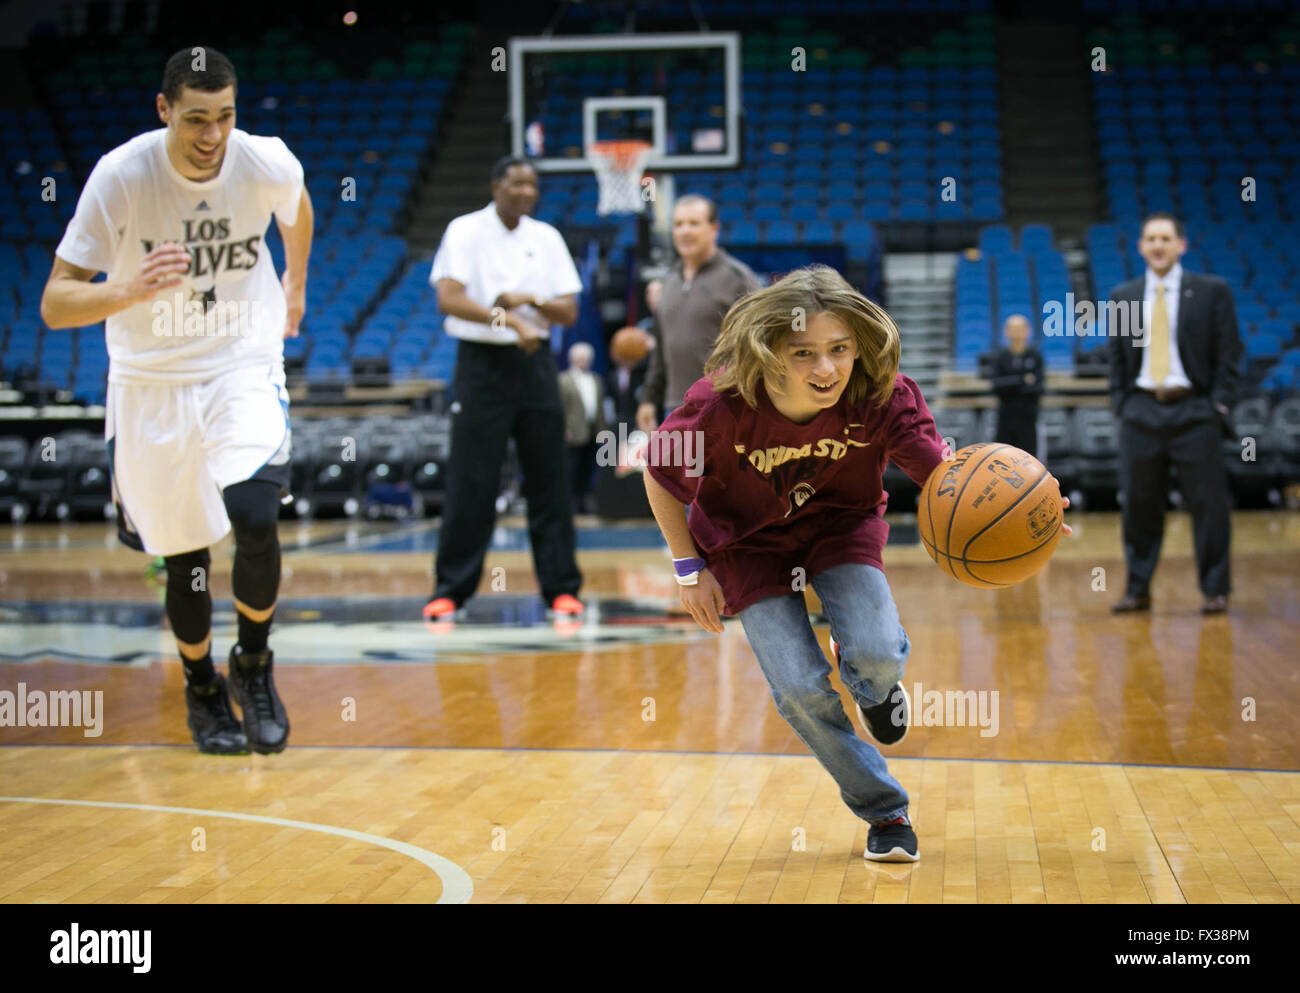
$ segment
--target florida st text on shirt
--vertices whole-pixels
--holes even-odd
[[[874,408],[869,397],[851,406],[845,397],[806,424],[796,424],[778,412],[760,383],[755,410],[736,394],[717,394],[706,377],[688,389],[684,402],[658,429],[661,434],[701,432],[706,444],[703,475],[689,475],[683,458],[662,459],[645,470],[675,498],[690,505],[690,533],[724,592],[728,613],[733,615],[761,598],[791,593],[791,569],[802,568],[809,577],[841,563],[863,563],[883,569],[881,554],[889,529],[883,519],[888,494],[881,488],[886,462],[892,460],[920,487],[944,458],[944,445],[920,390],[908,376],[898,374],[893,392],[882,408]]]

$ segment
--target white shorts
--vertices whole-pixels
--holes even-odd
[[[154,555],[175,555],[208,547],[231,531],[222,496],[225,487],[254,478],[269,479],[287,489],[291,440],[287,393],[282,366],[261,365],[237,368],[203,383],[180,385],[108,385],[105,432],[109,448],[115,501],[118,506],[119,535],[125,543]]]

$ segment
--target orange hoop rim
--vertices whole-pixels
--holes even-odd
[[[605,159],[613,164],[615,168],[624,169],[629,168],[634,162],[638,155],[649,153],[653,148],[652,143],[639,140],[605,140],[593,142],[589,149],[589,154],[598,157]]]

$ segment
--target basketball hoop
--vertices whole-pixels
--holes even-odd
[[[599,182],[599,200],[597,211],[602,216],[618,213],[640,213],[644,207],[641,191],[641,181],[653,146],[649,142],[633,140],[596,141],[588,148],[588,157]]]

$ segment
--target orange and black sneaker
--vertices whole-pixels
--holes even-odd
[[[574,597],[568,594],[561,594],[555,598],[551,604],[551,608],[556,614],[576,616],[581,615],[585,609],[583,604]]]
[[[438,620],[450,618],[458,609],[456,603],[448,597],[437,597],[427,602],[422,611],[422,615],[425,620]]]
[[[904,815],[887,822],[870,825],[867,845],[863,855],[867,860],[883,862],[914,862],[919,860],[917,838],[908,818]]]

